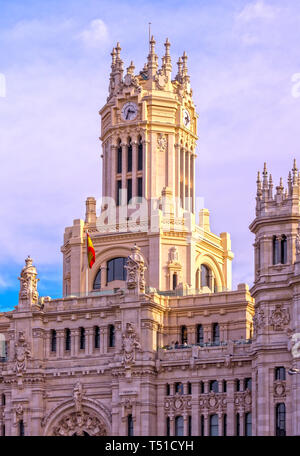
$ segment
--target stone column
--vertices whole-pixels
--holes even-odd
[[[200,416],[199,403],[200,385],[199,381],[193,381],[192,384],[192,414],[191,412],[192,418],[192,436],[199,436],[200,434],[200,421],[199,423]]]
[[[244,431],[245,425],[244,427],[245,415],[244,410],[239,410],[240,420],[240,427],[239,425],[240,431],[240,436],[244,436]]]
[[[174,383],[170,383],[170,396],[174,396],[175,392],[175,387]]]
[[[175,436],[175,420],[174,415],[169,415],[170,421],[170,436]]]
[[[87,355],[91,355],[93,352],[93,331],[94,333],[93,327],[86,329],[86,337],[85,354]]]
[[[180,144],[176,144],[175,146],[176,164],[176,170],[175,174],[176,178],[175,187],[175,196],[177,199],[178,206],[179,206],[180,190]],[[176,211],[178,210],[177,208]]]
[[[58,358],[62,358],[64,355],[64,333],[65,333],[63,329],[59,329],[58,331],[57,329],[57,356]]]
[[[184,412],[183,416],[184,424],[184,436],[188,436],[188,416],[187,412]]]
[[[220,412],[218,414],[218,434],[219,436],[223,436],[223,414],[224,413]]]
[[[116,169],[117,161],[117,146],[115,145],[111,145],[111,159],[109,163],[110,165],[110,180],[111,178],[110,187],[110,193],[107,186],[107,194],[108,192],[111,194],[107,195],[103,192],[103,196],[110,196],[116,201],[116,180],[117,168]]]
[[[122,189],[128,188],[127,187],[126,182],[127,164],[127,144],[122,143]]]
[[[209,436],[209,416],[207,411],[204,411],[203,416],[204,414],[204,436]]]
[[[132,141],[132,196],[133,198],[137,196],[137,167],[138,145],[137,141]]]
[[[105,326],[101,326],[100,331],[100,336],[101,340],[100,345],[100,353],[103,354],[107,353],[108,343],[108,328],[106,324]]]
[[[49,329],[47,332],[46,330],[45,341],[45,358],[46,360],[49,359],[50,353],[50,343],[51,335]]]
[[[234,400],[234,384],[235,384],[234,380],[228,380],[227,383],[227,435],[230,436],[234,436],[235,434],[235,421]]]
[[[190,171],[191,164],[190,163],[191,155],[189,151],[186,152],[187,156],[187,193],[188,200],[187,203],[187,210],[190,211],[191,211],[191,201],[190,196],[191,186],[190,177],[191,179],[190,173],[191,169]]]
[[[182,171],[183,179],[183,208],[186,209],[185,195],[186,179],[186,171],[185,166],[186,156],[186,152],[185,148],[182,148],[183,154],[183,167]]]
[[[206,380],[204,382],[204,392],[206,395],[209,391],[209,382],[210,381]]]
[[[77,347],[77,338],[78,340],[79,331],[76,329],[71,329],[71,357],[73,357],[77,356],[78,352]]]

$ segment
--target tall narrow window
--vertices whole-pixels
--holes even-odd
[[[132,198],[132,179],[127,179],[127,203],[128,205],[131,200]]]
[[[127,171],[130,172],[132,171],[132,149],[131,138],[128,138],[127,155]]]
[[[285,404],[283,403],[278,403],[280,404],[276,404],[276,436],[285,436],[286,434],[286,411]]]
[[[120,206],[121,202],[121,194],[122,182],[121,180],[117,180],[117,186],[116,193],[117,191],[116,200],[116,205],[119,206]]]
[[[223,417],[223,436],[227,436],[227,414],[224,414]]]
[[[245,414],[245,436],[252,436],[252,414],[249,412]]]
[[[286,264],[287,262],[287,237],[284,235],[282,235],[281,240],[281,262],[282,264]]]
[[[19,436],[23,436],[25,435],[24,428],[24,424],[23,420],[20,420],[19,423]]]
[[[187,343],[188,339],[187,328],[184,324],[182,327],[181,325],[181,344],[183,344]]]
[[[142,197],[143,195],[143,181],[142,177],[139,177],[137,180],[137,195],[138,197]]]
[[[122,150],[121,141],[119,141],[117,152],[117,174],[122,173]]]
[[[170,436],[170,419],[171,418],[167,417],[166,422],[166,435],[169,436]]]
[[[80,348],[81,350],[85,349],[85,328],[81,327],[80,330]]]
[[[143,168],[143,146],[141,137],[139,137],[138,148],[138,168],[137,166],[138,171],[142,170]]]
[[[227,384],[226,380],[223,380],[223,392],[227,392]]]
[[[212,337],[213,343],[216,345],[218,345],[220,341],[219,326],[218,322],[213,324]]]
[[[184,434],[184,424],[183,417],[181,416],[177,416],[175,419],[175,435],[178,436],[183,436]]]
[[[204,415],[201,415],[201,420],[200,424],[201,436],[204,436],[205,434],[205,427],[204,423],[205,423],[204,419]]]
[[[101,269],[99,269],[95,277],[93,285],[93,290],[100,290],[101,288]]]
[[[183,384],[181,382],[177,382],[176,384],[175,382],[175,393],[183,394]]]
[[[65,331],[65,349],[66,351],[70,351],[71,347],[71,332],[69,328],[66,328]]]
[[[210,391],[213,392],[218,393],[219,389],[218,386],[218,382],[217,380],[213,380],[211,381],[210,382]]]
[[[130,436],[134,436],[133,419],[131,414],[129,414],[127,418],[127,432],[128,430],[127,435]]]
[[[190,394],[188,395],[192,394],[192,386],[191,382],[187,382],[187,394]]]
[[[204,335],[203,328],[202,324],[198,324],[197,327],[196,339],[198,344],[203,344],[204,340]]]
[[[57,339],[57,335],[55,330],[51,330],[51,350],[52,352],[56,352]]]
[[[109,325],[109,347],[115,347],[115,329],[114,325]]]
[[[200,381],[200,393],[203,394],[204,394],[204,382],[202,381]]]
[[[4,393],[3,393],[1,397],[1,405],[4,406],[6,405],[6,397]]]
[[[244,383],[244,390],[247,390],[247,388],[250,392],[252,389],[252,378],[245,378]]]
[[[172,278],[173,282],[172,286],[173,288],[173,290],[175,290],[177,286],[177,273],[174,273]]]
[[[167,396],[170,395],[170,384],[167,384],[166,387],[166,394]]]
[[[192,417],[190,414],[188,417],[188,436],[191,436],[192,434]]]
[[[280,244],[278,239],[277,236],[273,236],[273,264],[275,265],[279,263],[280,263]]]
[[[2,436],[5,436],[6,434],[5,426],[3,423],[2,428]]]
[[[238,412],[236,415],[236,436],[240,436],[240,416]]]
[[[275,367],[275,380],[286,380],[286,371],[284,367],[282,366],[278,367]]]
[[[240,381],[241,380],[237,379],[235,381],[235,388],[236,392],[239,392],[240,390]]]
[[[217,436],[219,435],[218,424],[218,415],[216,414],[210,416],[210,436]]]
[[[99,347],[100,349],[100,330],[99,326],[95,326],[94,329],[94,348],[98,349]]]

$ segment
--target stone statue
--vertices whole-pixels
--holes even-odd
[[[73,392],[73,396],[75,404],[75,409],[77,413],[81,415],[83,411],[82,409],[82,405],[83,395],[84,393],[82,384],[79,382],[77,382],[74,388]]]
[[[14,369],[17,374],[22,374],[26,371],[27,363],[27,359],[31,357],[31,353],[29,349],[25,340],[24,334],[21,330],[21,332],[19,332],[18,340],[15,344],[15,364]]]
[[[29,301],[30,305],[34,305],[38,303],[38,298],[37,283],[40,279],[37,279],[37,271],[35,267],[32,263],[33,261],[29,255],[25,261],[26,264],[22,270],[19,278],[20,282],[20,290],[19,297],[21,301]]]
[[[127,323],[127,327],[125,332],[123,333],[122,338],[122,363],[123,363],[125,367],[130,367],[135,361],[135,359],[136,349],[140,350],[141,346],[138,340],[137,341],[137,336],[131,323]]]

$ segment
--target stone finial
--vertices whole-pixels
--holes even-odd
[[[115,49],[116,53],[116,60],[120,60],[120,52],[122,48],[121,49],[120,44],[118,41]]]
[[[182,70],[183,74],[186,75],[187,75],[187,70],[188,72],[187,65],[187,60],[188,58],[186,52],[184,51],[182,58],[183,65]]]
[[[293,186],[299,185],[298,184],[298,170],[296,162],[296,158],[295,160],[294,158],[293,163],[292,173],[293,177],[292,182]]]
[[[113,69],[116,63],[116,50],[117,49],[113,48],[111,53],[112,59],[112,67]]]
[[[272,176],[270,173],[269,178],[269,199],[272,199],[273,197],[273,183]]]
[[[131,250],[132,253],[128,256],[126,265],[125,267],[127,271],[126,285],[129,290],[135,290],[139,293],[140,292],[144,293],[145,289],[145,285],[144,272],[146,269],[144,262],[144,258],[140,252],[140,249],[135,243]]]
[[[38,298],[37,283],[39,280],[37,277],[37,272],[36,268],[33,264],[33,259],[29,256],[25,260],[25,265],[22,270],[19,278],[20,282],[19,302],[19,306],[25,308],[29,308],[33,305],[38,304]]]
[[[257,182],[256,180],[257,186],[257,196],[261,196],[262,192],[262,187],[260,173],[258,170],[257,178]]]

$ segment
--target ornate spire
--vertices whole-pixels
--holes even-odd
[[[291,170],[288,175],[288,194],[291,195],[292,193],[292,179]]]
[[[158,57],[155,53],[155,44],[156,42],[153,36],[153,34],[150,40],[150,52],[148,56],[148,63],[149,75],[152,76],[156,73],[158,65]]]
[[[134,73],[135,67],[133,62],[132,60],[128,68],[127,69],[127,74],[133,75]]]
[[[296,163],[296,159],[294,159],[293,164],[292,172],[293,176],[293,182],[292,180],[293,186],[298,185],[298,169]]]
[[[269,178],[269,199],[273,199],[273,183],[272,176],[270,173]]]
[[[114,69],[116,62],[116,50],[117,49],[113,48],[111,53],[112,59],[112,61],[111,68]]]
[[[262,187],[261,183],[260,172],[258,171],[257,175],[257,179],[256,184],[257,182],[257,195],[259,198],[262,194]]]
[[[187,65],[187,60],[188,58],[186,52],[184,51],[182,58],[183,65],[182,70],[183,76],[187,76],[187,70],[188,72]]]

